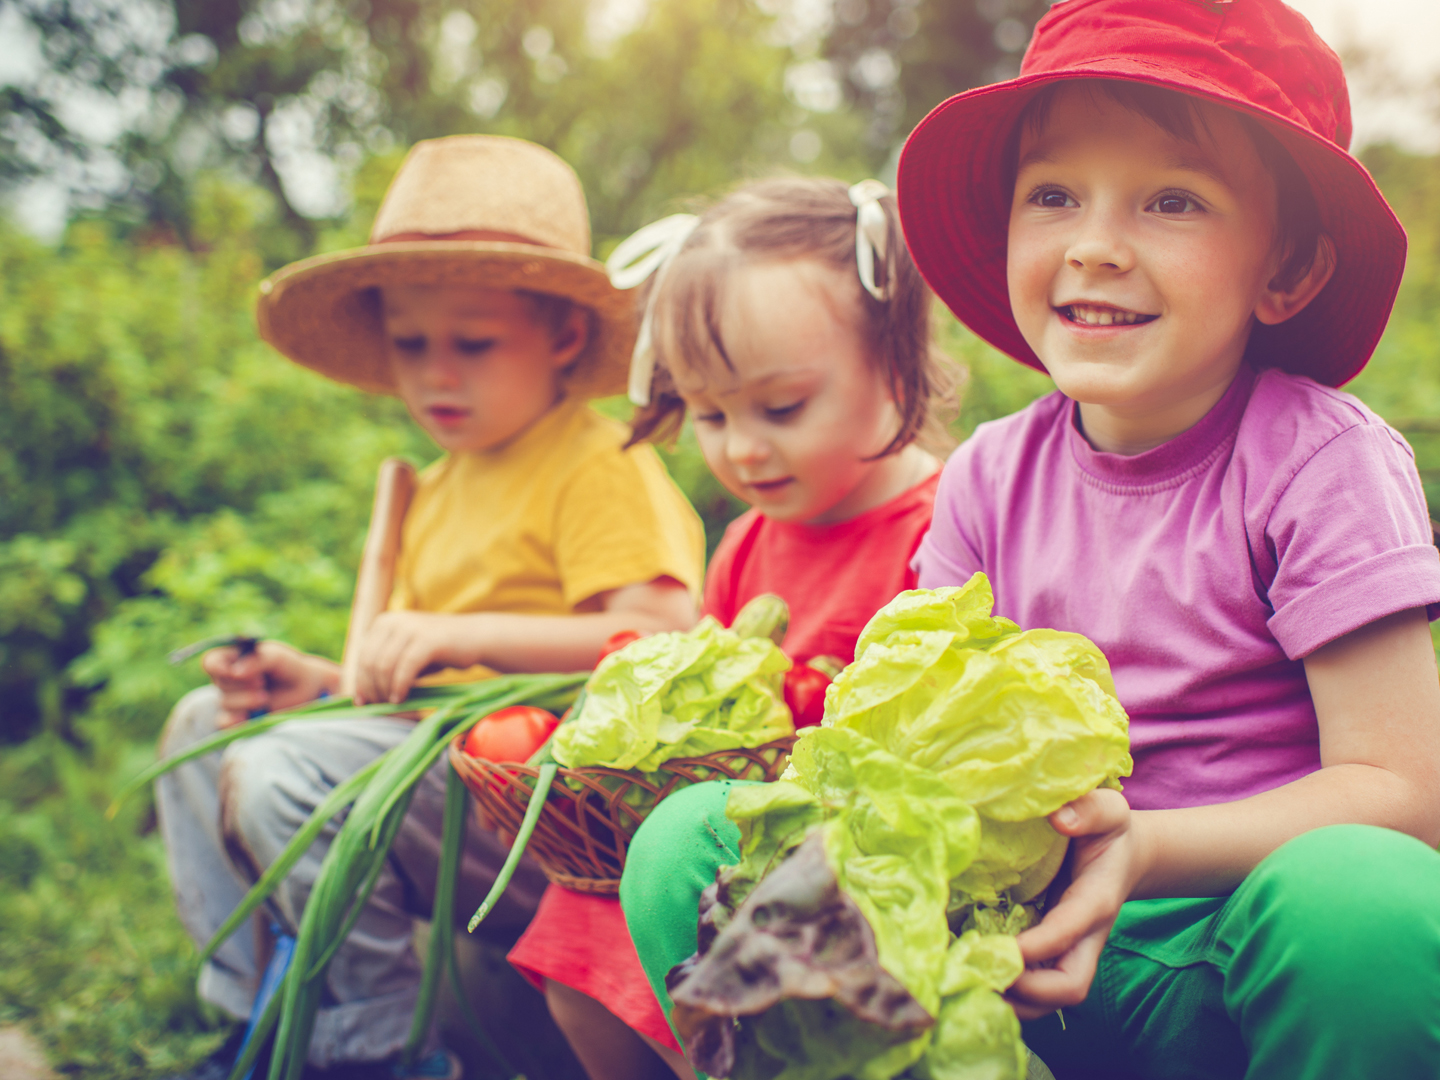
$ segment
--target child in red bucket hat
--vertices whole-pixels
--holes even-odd
[[[1099,790],[1052,815],[1054,828],[1073,838],[1066,889],[1020,941],[1028,969],[1010,990],[1027,1042],[1060,1077],[1440,1077],[1440,689],[1427,621],[1440,613],[1440,567],[1414,458],[1403,438],[1340,386],[1364,367],[1385,325],[1403,269],[1405,234],[1362,166],[1348,155],[1349,105],[1340,63],[1300,16],[1276,0],[1066,0],[1040,21],[1018,79],[959,95],[936,108],[911,135],[899,163],[899,200],[907,239],[925,279],[967,326],[1018,360],[1052,374],[1059,391],[977,431],[948,461],[917,567],[926,588],[990,575],[999,616],[1086,634],[1105,650],[1130,721],[1136,768],[1123,793]]]

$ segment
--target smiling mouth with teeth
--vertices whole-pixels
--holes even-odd
[[[1071,304],[1057,309],[1067,320],[1080,325],[1092,326],[1137,325],[1154,321],[1159,316],[1138,313],[1112,308],[1081,304]]]

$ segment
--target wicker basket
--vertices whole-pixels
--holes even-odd
[[[655,774],[658,784],[635,772],[600,767],[560,768],[527,849],[552,882],[582,892],[616,896],[630,838],[655,804],[679,788],[694,783],[723,778],[773,781],[782,773],[795,738],[791,736],[753,748],[737,748],[695,758],[678,758],[665,762]],[[519,828],[540,770],[520,763],[495,763],[463,753],[459,736],[450,744],[449,760],[476,800],[481,824],[512,839]],[[625,800],[626,793],[638,788],[656,797],[641,808]]]

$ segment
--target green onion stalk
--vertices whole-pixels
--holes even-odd
[[[333,788],[200,953],[202,961],[209,958],[273,892],[332,819],[351,808],[330,846],[304,908],[288,973],[257,1025],[245,1059],[236,1061],[231,1080],[245,1076],[272,1030],[276,1033],[268,1080],[300,1080],[329,963],[358,918],[379,877],[419,781],[444,752],[451,739],[500,709],[526,703],[560,713],[574,701],[589,673],[503,676],[481,682],[415,689],[404,703],[356,706],[348,699],[329,699],[227,729],[151,766],[123,788],[110,812],[127,796],[179,765],[290,721],[329,722],[431,709],[405,740]],[[419,999],[404,1053],[406,1063],[412,1061],[429,1028],[441,968],[446,966],[459,989],[450,928],[465,821],[465,791],[452,769],[447,785],[442,856],[438,873],[432,937],[425,961]],[[465,1012],[481,1042],[510,1076],[516,1074],[467,1007]]]
[[[553,755],[554,731],[528,763],[538,766],[538,774],[519,828],[506,859],[495,879],[489,892],[468,922],[467,932],[472,933],[491,911],[505,891],[537,825],[552,786],[558,774],[559,765]],[[562,724],[573,722],[582,713],[586,693],[582,690]]]

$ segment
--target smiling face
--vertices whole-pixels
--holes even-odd
[[[1010,220],[1007,271],[1012,310],[1019,328],[1063,393],[1079,402],[1087,437],[1100,449],[1134,452],[1158,445],[1196,423],[1223,394],[1242,362],[1253,319],[1280,322],[1302,308],[1314,292],[1278,289],[1274,282],[1281,256],[1276,240],[1276,186],[1239,119],[1226,109],[1198,102],[1197,143],[1185,141],[1094,89],[1068,85],[1060,89],[1040,130],[1023,130]]]
[[[585,312],[577,309],[558,331],[541,320],[531,300],[513,291],[459,287],[397,286],[383,290],[383,321],[397,390],[414,419],[446,451],[481,451],[499,447],[529,427],[556,403],[561,394],[561,371],[576,358],[586,342]]]
[[[859,284],[854,274],[810,260],[746,264],[728,274],[718,331],[734,370],[717,356],[671,374],[690,415],[707,465],[727,489],[774,520],[822,524],[845,521],[903,492],[935,468],[933,459],[914,446],[871,461],[899,431],[900,417],[860,324]]]

